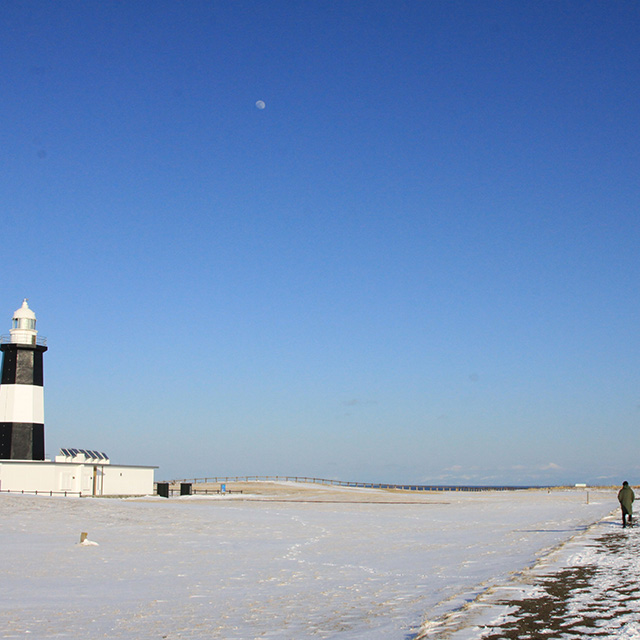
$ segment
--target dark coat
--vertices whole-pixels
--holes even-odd
[[[632,515],[632,504],[635,498],[634,493],[630,486],[624,486],[618,493],[618,499],[622,507],[626,510],[628,514]]]

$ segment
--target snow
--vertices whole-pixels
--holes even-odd
[[[425,626],[420,637],[425,640],[445,637],[449,640],[491,640],[511,638],[561,637],[566,640],[583,640],[591,636],[606,640],[640,640],[640,592],[637,586],[640,580],[640,527],[622,529],[618,511],[613,515],[598,521],[584,533],[574,537],[545,556],[529,570],[524,571],[507,584],[488,590],[467,606]]]
[[[577,490],[402,494],[382,491],[312,487],[308,493],[131,499],[64,498],[0,494],[0,566],[0,637],[75,638],[199,639],[250,640],[255,638],[403,640],[416,635],[425,624],[474,601],[495,587],[508,586],[513,576],[568,548],[589,563],[593,550],[580,544],[591,524],[601,522],[617,505],[615,493]],[[87,532],[92,545],[78,544],[80,532]],[[488,607],[495,621],[504,610]],[[627,627],[627,638],[639,638]]]

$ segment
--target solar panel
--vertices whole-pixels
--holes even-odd
[[[61,448],[60,451],[61,455],[68,457],[75,458],[80,455],[83,455],[87,460],[96,461],[109,461],[109,457],[103,452],[95,450],[82,449],[70,448]]]

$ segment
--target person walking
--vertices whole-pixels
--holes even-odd
[[[622,514],[622,526],[625,527],[632,524],[632,507],[635,497],[634,493],[627,481],[624,481],[622,487],[618,493],[618,500],[621,506]],[[628,515],[628,523],[626,518]]]

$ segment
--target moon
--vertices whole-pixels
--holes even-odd
[[[266,105],[264,101],[262,100],[257,100],[255,104],[256,107],[261,110],[265,109]]]

